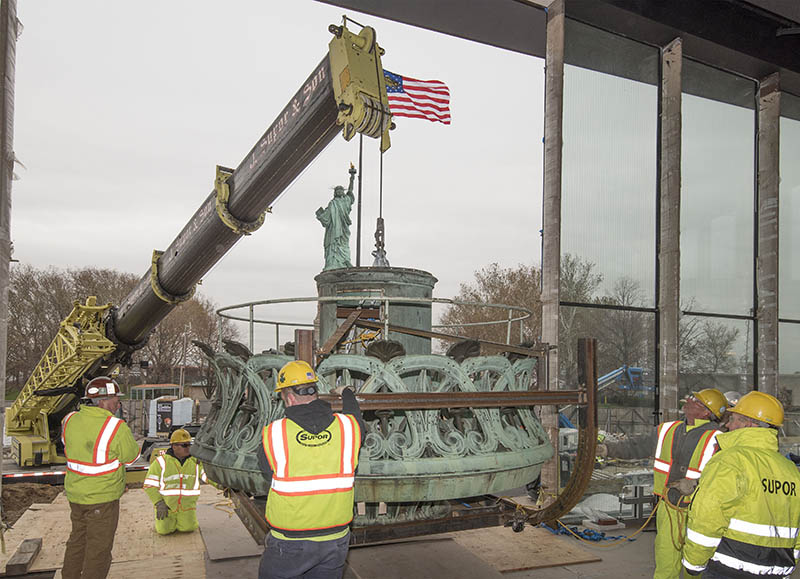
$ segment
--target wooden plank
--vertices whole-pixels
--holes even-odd
[[[6,565],[6,575],[19,575],[26,574],[31,567],[33,563],[40,551],[42,546],[42,538],[38,537],[31,539],[25,539],[16,550],[13,556],[9,560]]]
[[[122,563],[140,564],[147,568],[154,567],[153,559],[171,561],[177,552],[192,560],[205,561],[205,548],[200,532],[178,533],[167,536],[160,536],[155,532],[153,506],[143,489],[130,489],[123,494],[120,505],[120,519],[112,552],[113,567]],[[44,537],[41,551],[29,571],[35,572],[59,569],[63,562],[65,546],[71,530],[69,504],[62,501],[52,504],[36,504],[29,508],[6,535],[6,543],[9,551],[15,549],[27,538]],[[217,496],[217,491],[209,485],[202,485],[200,501],[209,501]],[[0,554],[0,569],[4,568],[9,557]],[[148,579],[162,577],[148,572]],[[173,575],[163,577],[182,577],[186,575]],[[123,577],[126,572],[120,571],[119,577]],[[131,579],[129,574],[125,579]]]
[[[161,557],[156,562],[152,559],[120,562],[113,562],[109,571],[108,579],[130,579],[143,576],[149,579],[206,579],[205,560],[196,553],[174,553],[169,556]],[[61,569],[57,569],[53,579],[62,579]]]
[[[347,565],[352,574],[359,579],[372,579],[378,577],[382,579],[438,579],[456,577],[490,579],[503,577],[495,569],[460,545],[451,540],[438,540],[434,541],[417,541],[383,545],[350,548]]]
[[[512,352],[531,357],[544,356],[547,352],[547,348],[541,345],[529,348],[522,346],[483,340],[478,340],[483,348],[497,352]],[[451,341],[472,340],[474,338],[401,326],[393,325],[388,325],[388,331],[414,336]],[[355,322],[355,326],[371,329],[383,330],[385,327],[384,323],[360,319]]]
[[[318,356],[326,356],[334,350],[345,335],[352,327],[361,314],[361,310],[353,310],[348,316],[346,320],[332,333],[321,348],[317,352]]]
[[[260,556],[263,551],[263,546],[258,544],[253,538],[231,506],[227,511],[217,507],[221,500],[215,500],[211,502],[204,502],[198,501],[197,514],[201,533],[209,559],[214,560],[253,556]]]
[[[555,535],[543,529],[527,527],[519,534],[506,527],[491,527],[482,529],[462,531],[452,534],[455,541],[502,573],[532,569],[601,561],[600,557],[574,544],[574,540],[566,539]]]

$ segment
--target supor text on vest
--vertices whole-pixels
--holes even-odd
[[[796,483],[789,481],[781,481],[777,479],[771,479],[763,478],[761,481],[763,489],[763,492],[773,494],[778,494],[782,493],[788,496],[796,496]]]

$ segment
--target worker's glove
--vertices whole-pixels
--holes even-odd
[[[688,496],[692,494],[695,490],[698,483],[697,479],[692,479],[685,478],[675,481],[669,484],[668,487],[677,489],[683,496]]]
[[[341,396],[343,393],[345,389],[349,389],[352,391],[354,391],[353,387],[349,385],[344,385],[334,388],[330,393],[335,394]]]
[[[156,508],[156,519],[161,520],[166,519],[169,513],[169,509],[163,499],[157,502],[155,506]]]

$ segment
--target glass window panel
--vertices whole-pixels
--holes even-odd
[[[635,287],[635,291],[626,297],[625,305],[653,307],[655,303],[655,233],[658,50],[567,19],[565,37],[564,100],[561,246],[563,259],[579,269],[589,268],[596,281],[591,287],[570,284],[562,279],[561,296],[562,301],[591,302],[603,296],[622,293]]]
[[[752,390],[754,350],[752,324],[751,320],[735,320],[712,317],[683,315],[679,324],[679,346],[680,350],[679,371],[679,397],[685,396],[692,391],[712,387],[724,392],[734,390],[742,393]]]
[[[784,93],[781,97],[780,144],[779,241],[779,317],[784,318],[800,319],[800,226],[800,165],[797,161],[800,156],[800,98]]]
[[[625,383],[629,379],[626,374],[620,373],[612,379],[610,375],[626,366],[640,368],[642,372],[640,378],[636,380],[637,389],[641,385],[640,393],[647,391],[652,392],[655,344],[655,313],[626,311],[597,308],[562,306],[560,310],[559,362],[561,387],[575,387],[577,383],[577,344],[579,338],[592,337],[597,339],[597,364],[598,378],[608,376],[608,384],[619,385],[622,390],[626,390]],[[645,405],[652,405],[652,397],[648,397]]]
[[[681,292],[682,308],[694,311],[743,315],[751,315],[753,305],[755,108],[755,82],[688,60],[683,60],[682,138],[681,249]]]
[[[779,397],[787,411],[784,420],[784,434],[788,437],[800,437],[800,358],[797,354],[800,350],[800,324],[788,323],[779,323]],[[800,455],[800,444],[796,444],[794,449],[786,449]]]

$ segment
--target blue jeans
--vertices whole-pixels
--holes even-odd
[[[265,542],[266,546],[259,565],[259,579],[341,579],[349,547],[350,534],[338,539],[326,541],[294,540],[284,540],[278,539],[268,534]]]

